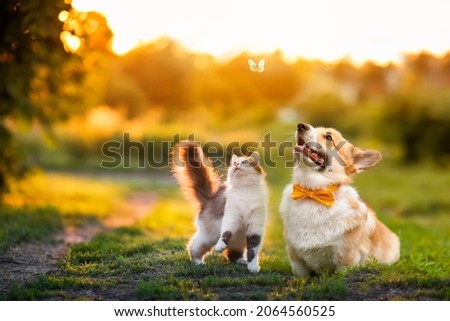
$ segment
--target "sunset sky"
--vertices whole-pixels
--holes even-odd
[[[113,49],[118,54],[125,53],[140,43],[147,42],[164,35],[176,40],[189,50],[210,53],[221,59],[225,59],[245,50],[256,55],[281,49],[287,59],[293,59],[297,57],[316,58],[329,61],[347,57],[358,63],[371,59],[378,62],[398,61],[404,52],[414,52],[426,50],[436,54],[443,54],[450,49],[450,0],[380,0],[374,1],[352,0],[207,0],[132,0],[122,1],[100,0],[73,0],[73,6],[80,11],[98,11],[105,15],[114,34]]]

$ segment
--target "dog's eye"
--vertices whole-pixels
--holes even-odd
[[[331,135],[330,134],[326,134],[328,135],[325,135],[325,139],[328,141],[333,141],[333,139]]]
[[[248,160],[244,160],[240,163],[243,164],[249,164],[249,161]]]

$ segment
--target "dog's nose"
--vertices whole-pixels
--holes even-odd
[[[308,131],[309,129],[309,125],[304,123],[298,123],[297,127],[297,131],[300,132]]]

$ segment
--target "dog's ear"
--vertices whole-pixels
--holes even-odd
[[[375,150],[368,149],[362,148],[355,148],[353,151],[353,163],[355,170],[356,168],[356,173],[358,173],[368,169],[374,166],[380,161],[382,157],[381,153]]]
[[[238,157],[238,155],[237,157],[234,153],[231,158],[230,163],[232,166],[236,161],[237,163]]]

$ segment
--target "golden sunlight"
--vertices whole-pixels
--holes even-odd
[[[287,59],[294,59],[298,57],[315,58],[329,61],[347,57],[356,62],[371,60],[382,62],[400,60],[404,53],[425,50],[438,54],[446,52],[450,47],[450,22],[446,16],[450,9],[450,1],[435,0],[399,1],[381,0],[374,2],[355,0],[280,0],[274,1],[254,0],[242,1],[236,0],[218,1],[196,0],[189,1],[179,0],[151,1],[143,2],[132,0],[125,2],[101,0],[73,0],[73,6],[80,11],[98,11],[106,16],[108,23],[114,34],[113,49],[117,54],[123,54],[142,42],[147,42],[161,36],[167,36],[180,42],[189,50],[209,53],[225,59],[242,51],[259,54],[280,49]]]
[[[60,12],[58,16],[59,21],[64,22],[66,22],[69,18],[70,17],[70,13],[68,11],[64,10]]]
[[[63,31],[60,36],[61,41],[62,40],[65,50],[72,53],[77,52],[81,45],[81,39],[77,36],[68,31]]]

